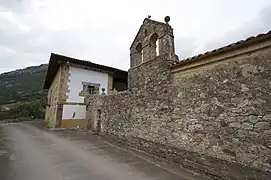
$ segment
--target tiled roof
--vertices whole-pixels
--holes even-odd
[[[270,31],[264,34],[259,34],[256,36],[252,36],[244,40],[241,40],[235,43],[230,44],[226,46],[217,49],[211,50],[213,51],[208,51],[203,54],[195,55],[197,56],[190,57],[174,63],[171,67],[172,68],[178,67],[187,64],[192,63],[196,61],[199,61],[205,58],[217,55],[221,53],[227,52],[236,49],[241,48],[259,41],[265,40],[269,38],[271,38],[271,29]]]

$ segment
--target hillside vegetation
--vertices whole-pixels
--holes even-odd
[[[1,74],[0,77],[0,105],[26,101],[31,101],[35,100],[40,99],[45,96],[46,96],[46,92],[43,89],[43,85],[46,72],[48,64],[44,64],[44,65],[28,67],[27,68],[9,72]]]
[[[43,118],[44,116],[45,105],[47,93],[43,88],[43,85],[48,64],[44,64],[39,66],[33,66],[22,69],[0,74],[0,120],[7,119],[25,117],[39,118]]]

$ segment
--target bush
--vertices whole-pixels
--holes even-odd
[[[19,103],[13,106],[9,111],[3,112],[0,113],[0,119],[15,119],[23,117],[30,117],[33,119],[43,119],[45,114],[45,100],[43,99],[31,102]]]

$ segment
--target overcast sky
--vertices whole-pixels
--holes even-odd
[[[151,19],[162,21],[167,14],[171,17],[170,23],[174,30],[176,47],[176,52],[181,59],[237,41],[244,38],[271,30],[271,0],[265,0],[149,0],[49,0],[0,0],[0,73],[43,63],[48,63],[50,54],[52,52],[90,61],[127,70],[129,66],[129,48],[142,22],[147,15],[151,15]]]

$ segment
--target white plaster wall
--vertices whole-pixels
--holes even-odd
[[[69,70],[69,78],[68,87],[69,91],[66,95],[68,96],[67,103],[84,103],[84,97],[80,96],[79,95],[83,88],[82,82],[96,83],[101,85],[100,86],[99,92],[102,93],[102,88],[105,88],[105,92],[107,92],[108,84],[108,74],[84,69],[72,67],[70,67]],[[86,111],[86,106],[84,105],[70,105],[64,104],[63,107],[62,120],[68,119],[85,119]],[[75,111],[75,117],[73,118],[73,114]]]
[[[86,106],[84,105],[68,105],[64,104],[63,107],[62,120],[69,119],[69,120],[71,119],[85,119],[86,111]],[[73,118],[73,113],[75,113],[75,117]]]
[[[68,97],[67,102],[73,102],[80,103],[84,103],[84,97],[79,96],[79,92],[81,92],[83,88],[82,82],[85,81],[83,82],[95,83],[100,84],[100,87],[99,92],[102,93],[102,88],[105,88],[105,92],[107,92],[108,84],[108,74],[95,71],[88,70],[79,68],[71,67],[70,67],[69,71],[70,75],[69,78],[70,82],[68,82],[69,88],[70,93],[67,93]]]

